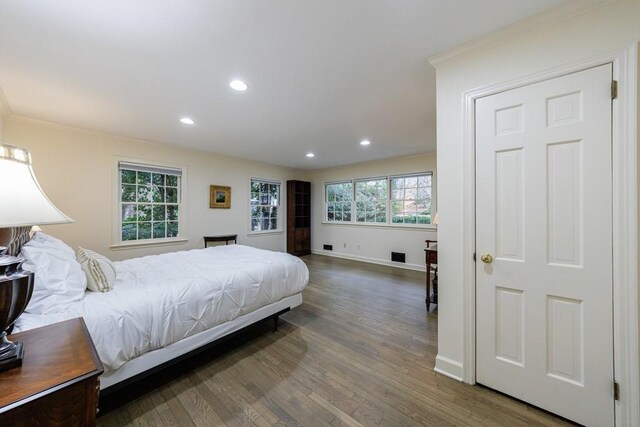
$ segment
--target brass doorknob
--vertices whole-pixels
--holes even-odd
[[[481,256],[481,261],[484,263],[488,264],[492,262],[493,261],[493,257],[490,254],[486,253]]]

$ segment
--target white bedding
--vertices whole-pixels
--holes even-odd
[[[106,293],[87,292],[82,300],[69,304],[65,311],[43,315],[23,313],[16,323],[16,332],[76,317],[83,317],[106,370],[115,370],[131,359],[152,350],[164,347],[187,337],[234,319],[268,304],[301,292],[307,284],[309,275],[306,265],[298,258],[284,253],[268,251],[240,245],[227,245],[203,249],[163,254],[116,262],[117,279],[113,291]]]

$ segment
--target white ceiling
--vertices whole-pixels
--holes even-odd
[[[116,134],[205,150],[285,166],[308,169],[435,151],[435,73],[425,58],[470,39],[560,4],[563,0],[289,0],[111,0],[5,0],[0,3],[0,85],[12,114]],[[237,77],[249,83],[249,90],[240,94],[229,88],[228,82]],[[179,123],[180,116],[189,116],[197,122],[193,127]],[[365,148],[357,143],[367,137],[373,144]],[[309,150],[317,155],[312,160],[304,156]]]

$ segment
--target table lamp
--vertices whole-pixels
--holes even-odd
[[[0,143],[0,229],[10,228],[12,239],[17,237],[15,231],[21,226],[25,232],[34,225],[69,223],[73,221],[56,208],[46,196],[38,183],[32,168],[30,153],[26,150]],[[0,245],[0,372],[21,365],[24,352],[22,343],[8,341],[6,331],[24,311],[32,295],[34,283],[34,273],[21,270],[22,259],[7,253],[13,246],[10,241],[7,247]]]

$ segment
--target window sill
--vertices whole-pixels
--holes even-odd
[[[322,221],[321,224],[323,225],[338,226],[349,226],[369,228],[394,229],[412,230],[433,231],[437,231],[437,225],[431,224],[420,225],[408,224],[386,224],[368,223],[346,222],[340,222]]]
[[[155,246],[162,246],[171,245],[184,244],[188,243],[188,239],[182,238],[176,238],[174,239],[166,239],[154,241],[146,241],[142,242],[138,241],[124,242],[110,245],[110,249],[117,250],[133,249],[137,248]]]
[[[265,235],[283,234],[285,230],[269,230],[267,231],[256,231],[248,232],[246,236],[251,237]]]

